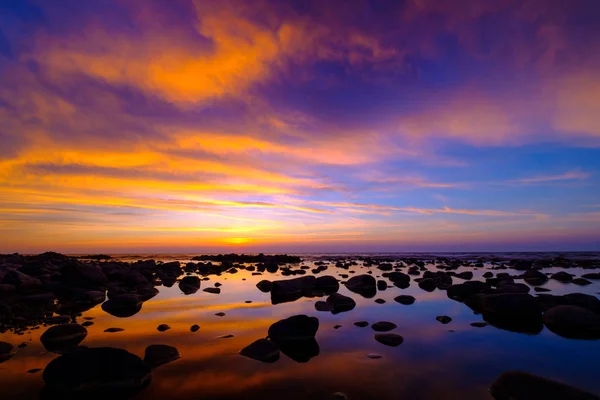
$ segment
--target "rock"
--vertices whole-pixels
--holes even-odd
[[[86,321],[81,324],[82,326],[86,327],[90,326],[94,324],[94,322],[90,321]]]
[[[165,324],[160,324],[157,328],[158,331],[163,332],[168,330],[172,328],[169,325]]]
[[[220,288],[212,288],[211,287],[203,289],[204,292],[215,294],[220,294],[221,291]]]
[[[58,316],[54,316],[47,318],[46,318],[45,322],[50,325],[54,325],[59,324],[68,323],[71,321],[71,317],[68,315],[56,315]]]
[[[366,274],[361,274],[363,275],[358,275],[351,278],[346,282],[347,289],[362,296],[366,298],[370,298],[374,297],[377,291],[375,278],[373,276]]]
[[[315,286],[316,290],[324,292],[326,294],[336,293],[339,289],[339,283],[336,278],[332,276],[326,275],[327,276],[322,276],[316,279]]]
[[[552,290],[542,287],[540,287],[536,286],[535,288],[534,286],[534,291],[537,292],[549,292]]]
[[[102,289],[107,287],[108,279],[101,268],[93,265],[78,262],[76,263],[70,263],[64,266],[60,278],[60,282],[69,287],[81,287],[95,289]]]
[[[280,351],[291,359],[297,362],[302,363],[307,362],[314,357],[318,356],[320,352],[319,346],[315,339],[311,339],[299,341],[283,341],[273,342],[279,347]]]
[[[470,324],[473,328],[474,327],[480,328],[488,326],[488,323],[486,322],[474,322]]]
[[[547,282],[548,281],[548,277],[543,273],[537,270],[533,269],[529,269],[523,274],[523,278],[525,281],[527,283],[534,286],[541,285]]]
[[[343,312],[349,311],[355,308],[356,304],[354,300],[351,298],[338,293],[334,293],[328,297],[326,301],[329,305],[332,314],[337,314]]]
[[[371,327],[374,330],[378,332],[385,332],[390,331],[396,328],[397,326],[393,323],[385,321],[375,322]]]
[[[314,317],[309,317],[305,315],[297,315],[279,321],[271,325],[268,331],[269,338],[274,341],[303,341],[311,339],[314,339],[319,326],[319,320]]]
[[[272,282],[267,280],[263,280],[259,282],[258,282],[256,286],[261,292],[266,293],[271,291],[272,287]]]
[[[377,288],[379,291],[383,291],[387,289],[387,282],[383,280],[378,280],[377,283]]]
[[[222,317],[226,315],[224,312],[219,312],[214,314],[216,315],[214,316],[217,316]]]
[[[325,301],[317,301],[315,304],[315,308],[317,311],[324,312],[330,312],[332,309],[332,305],[329,303]]]
[[[569,338],[580,339],[600,339],[600,315],[579,306],[567,305],[561,305],[548,309],[543,316],[543,321],[547,328],[558,335]]]
[[[311,297],[313,296],[316,289],[317,278],[313,276],[305,276],[293,279],[273,281],[272,283],[271,296],[271,301],[273,305],[288,302],[292,302],[297,300],[304,296]]]
[[[510,371],[503,374],[493,382],[490,388],[490,392],[496,400],[579,400],[600,400],[600,398],[592,394],[584,392],[576,388],[565,385],[561,383],[523,372],[517,371]]]
[[[358,322],[354,322],[354,325],[358,327],[365,327],[369,326],[369,323],[366,321],[356,321]]]
[[[375,334],[375,339],[379,342],[385,345],[389,346],[396,347],[403,343],[403,337],[397,334],[391,333],[381,333],[379,334]]]
[[[348,400],[348,397],[342,392],[337,392],[333,394],[333,396],[334,398],[340,400]]]
[[[395,297],[394,300],[399,303],[405,305],[412,305],[415,301],[416,300],[413,296],[407,295],[402,295]]]
[[[39,279],[25,274],[15,270],[9,270],[6,274],[2,280],[2,284],[6,284],[11,285],[21,291],[30,290],[38,287],[42,284]]]
[[[280,352],[278,348],[274,343],[267,339],[259,339],[257,340],[240,351],[241,355],[255,360],[267,363],[272,363],[276,361],[280,358]]]
[[[586,279],[582,278],[574,278],[571,282],[571,283],[576,284],[582,286],[584,285],[588,285],[592,283],[592,282]]]
[[[17,346],[19,348],[23,348],[27,347],[27,343],[23,343],[25,342],[22,343]]]
[[[543,294],[538,295],[536,299],[538,303],[543,310],[547,310],[558,305],[572,305],[582,307],[598,314],[600,314],[600,300],[592,295],[577,293],[573,293],[561,296],[558,296]]]
[[[0,341],[0,363],[2,363],[12,358],[17,351],[17,348],[13,345],[9,343],[2,341]]]
[[[200,326],[196,324],[195,324],[191,326],[190,329],[191,332],[197,332],[200,328]]]
[[[455,276],[458,278],[465,280],[469,280],[473,278],[473,272],[471,271],[463,271],[465,272],[457,273]]]
[[[379,354],[375,353],[368,353],[366,356],[367,358],[372,359],[379,359],[383,357]]]
[[[542,330],[543,326],[541,319],[541,309],[535,299],[530,294],[514,293],[502,293],[498,294],[476,295],[479,299],[481,309],[484,319],[499,328],[512,331],[536,334]]]
[[[498,285],[497,292],[500,293],[529,293],[530,289],[531,288],[527,285],[522,283],[514,283],[510,284],[503,284],[499,286]]]
[[[561,282],[569,282],[573,280],[573,275],[563,271],[559,271],[561,272],[556,273],[551,276],[551,279],[557,280]]]
[[[589,273],[581,276],[582,278],[596,280],[600,280],[600,273]]]
[[[145,350],[144,362],[151,370],[157,367],[179,359],[181,357],[179,352],[176,347],[161,344],[149,345]]]
[[[375,303],[379,304],[383,304],[387,302],[383,299],[379,298],[375,300]]]
[[[425,278],[418,283],[418,285],[421,289],[425,291],[430,292],[434,291],[437,287],[435,281],[431,278]]]
[[[225,335],[220,336],[217,338],[222,339],[232,338],[235,336],[232,334],[227,334]]]
[[[40,368],[33,368],[35,369],[31,369],[27,371],[27,372],[31,374],[36,373],[42,371],[42,369]]]
[[[397,271],[393,271],[395,272],[390,272],[388,275],[384,274],[389,280],[393,282],[395,286],[402,288],[407,288],[410,284],[410,276],[401,272]]]
[[[199,277],[195,276],[184,276],[179,283],[179,287],[182,292],[186,295],[194,294],[199,290],[201,283]]]
[[[46,385],[41,394],[41,399],[54,399],[65,398],[69,399],[98,398],[124,398],[132,396],[140,391],[148,385],[151,379],[150,370],[139,357],[122,349],[104,347],[106,348],[84,348],[73,351],[54,359],[48,364],[43,373],[43,379]]]
[[[490,287],[487,283],[479,281],[469,281],[461,284],[450,285],[447,289],[447,296],[452,299],[459,301],[463,301],[470,297],[483,291],[490,288]]]
[[[489,272],[485,272],[483,275],[484,278],[491,278],[493,277],[493,273],[488,271]]]
[[[136,314],[141,310],[143,302],[139,296],[134,294],[123,294],[111,298],[103,303],[102,304],[102,309],[109,314],[121,318],[126,318],[132,316]]]
[[[332,328],[335,329],[336,329],[336,330],[342,327],[342,325],[336,325]]]
[[[86,328],[76,323],[71,323],[69,324],[64,324],[53,326],[48,329],[41,335],[40,340],[41,342],[48,351],[53,352],[65,350],[76,346],[86,338],[88,332]]]
[[[109,333],[113,333],[125,331],[124,330],[123,328],[111,327],[113,328],[108,328],[103,332]]]
[[[452,318],[448,316],[438,316],[437,315],[436,320],[442,323],[443,324],[447,324],[451,322],[452,320]]]

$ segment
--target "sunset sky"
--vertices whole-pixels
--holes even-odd
[[[0,5],[0,252],[116,252],[245,251],[284,252],[399,251],[600,250],[600,1],[596,0],[353,0],[241,1],[143,0],[1,0]]]

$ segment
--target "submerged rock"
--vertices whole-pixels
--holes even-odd
[[[60,398],[73,399],[92,398],[96,399],[105,398],[121,399],[132,396],[140,391],[148,385],[151,378],[150,369],[139,357],[124,350],[116,348],[106,347],[102,348],[81,348],[56,358],[50,362],[43,372],[43,378],[45,385],[41,397],[45,399],[56,399]]]
[[[113,327],[111,328],[107,328],[107,329],[103,331],[107,333],[112,333],[124,331],[124,329],[122,328]]]
[[[390,331],[396,328],[397,326],[393,323],[385,321],[375,322],[371,327],[374,330],[378,332],[385,332]]]
[[[451,322],[452,320],[452,318],[448,316],[438,316],[437,315],[436,320],[442,323],[443,324],[447,324]]]
[[[144,362],[149,368],[153,369],[159,366],[169,363],[178,359],[181,357],[179,352],[176,347],[161,344],[149,345],[145,350]]]
[[[483,291],[490,288],[490,287],[487,283],[479,281],[469,281],[461,284],[450,285],[447,289],[447,296],[452,299],[459,301],[463,301],[470,297]]]
[[[203,289],[203,291],[208,293],[215,294],[220,294],[221,291],[220,288],[214,287],[215,288],[210,287],[208,288]]]
[[[381,333],[379,334],[375,334],[375,339],[379,342],[385,345],[389,346],[396,347],[403,343],[403,337],[397,334],[391,333]]]
[[[158,331],[163,332],[168,330],[172,328],[169,325],[165,324],[160,324],[157,328]]]
[[[196,324],[195,324],[191,326],[190,329],[191,332],[197,332],[200,328],[200,326]]]
[[[53,326],[45,331],[40,338],[41,342],[47,350],[52,352],[66,350],[74,347],[84,340],[88,333],[86,328],[78,324],[73,323],[69,324],[64,324]]]
[[[416,299],[412,296],[408,295],[402,295],[395,297],[394,300],[399,303],[405,305],[410,305],[414,303]]]
[[[258,340],[249,345],[240,351],[240,354],[246,357],[263,362],[268,363],[272,363],[276,361],[280,358],[280,352],[278,347],[274,343],[267,339],[258,339]]]
[[[578,339],[600,339],[600,315],[579,306],[567,305],[562,305],[551,308],[544,313],[543,317],[543,321],[546,327],[551,331],[563,337]]]
[[[369,323],[366,321],[356,321],[358,322],[354,322],[353,324],[358,327],[365,327],[369,326]]]
[[[17,352],[17,348],[13,345],[9,343],[1,341],[0,342],[0,363],[2,363],[12,358],[15,353]]]
[[[511,371],[503,374],[493,382],[490,388],[490,392],[496,400],[596,400],[600,400],[600,397],[582,391],[576,388],[554,381],[541,377],[527,373],[518,371]]]

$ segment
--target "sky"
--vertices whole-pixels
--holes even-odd
[[[600,2],[596,0],[418,0],[288,1],[98,0],[1,0],[0,5],[0,252],[238,252],[479,251],[600,250]]]

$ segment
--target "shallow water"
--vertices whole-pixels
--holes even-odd
[[[315,302],[324,298],[302,298],[294,302],[272,305],[269,293],[262,293],[254,286],[261,280],[291,279],[296,277],[265,272],[262,276],[253,276],[250,271],[240,270],[235,274],[211,275],[198,292],[186,297],[175,284],[172,288],[158,287],[160,294],[144,303],[140,313],[128,318],[118,318],[105,313],[98,305],[82,315],[95,318],[82,345],[93,347],[106,346],[123,348],[143,358],[145,348],[152,343],[177,346],[181,359],[154,369],[150,386],[132,398],[146,399],[332,399],[335,392],[342,392],[350,399],[492,399],[487,389],[499,375],[509,370],[521,370],[559,381],[600,395],[597,361],[600,357],[600,341],[564,339],[545,329],[537,335],[508,332],[492,326],[477,329],[469,324],[483,320],[464,304],[449,299],[444,291],[424,292],[411,280],[410,288],[402,289],[392,286],[369,299],[348,291],[342,284],[338,292],[351,297],[358,303],[355,309],[335,315],[315,310]],[[305,363],[299,363],[282,354],[277,362],[268,365],[237,354],[241,349],[258,339],[266,337],[268,329],[274,322],[298,314],[318,317],[320,324],[316,337],[320,353]],[[38,339],[46,327],[19,335],[8,333],[0,334],[0,340],[15,344],[28,343],[12,359],[0,365],[1,399],[36,399],[44,384],[41,372],[27,373],[32,368],[43,368],[58,355],[46,352]],[[369,322],[390,321],[398,326],[393,332],[404,336],[404,343],[397,347],[388,347],[374,340],[374,332],[370,327],[360,328],[352,324],[361,319]],[[551,280],[543,286],[551,289],[551,294],[584,293],[595,295],[600,289],[598,282],[583,287]],[[397,303],[392,299],[401,294],[413,295],[417,302],[408,306]],[[376,278],[383,273],[375,267],[359,266],[349,268],[357,275],[371,270]],[[462,267],[454,272],[472,270],[476,280],[491,266],[487,263],[484,269]],[[319,275],[353,274],[332,265]],[[201,289],[213,286],[216,281],[222,284],[220,295],[206,293]],[[444,326],[434,318],[439,315],[449,315],[453,321]],[[161,333],[155,328],[164,322],[173,328]],[[125,328],[122,332],[104,333],[110,327]],[[593,271],[570,269],[577,276]],[[192,324],[200,325],[199,332],[189,332]],[[366,358],[369,353],[381,354],[379,359]],[[387,300],[384,304],[374,303],[377,298]],[[185,263],[187,255],[180,255],[178,259]],[[171,261],[174,256],[155,257]],[[512,269],[497,272],[519,273]],[[227,313],[222,317],[216,316],[217,311]],[[427,265],[428,270],[437,271],[433,265]],[[551,272],[562,270],[551,268],[542,271]],[[313,268],[313,261],[302,263]],[[233,334],[232,339],[219,337]]]

